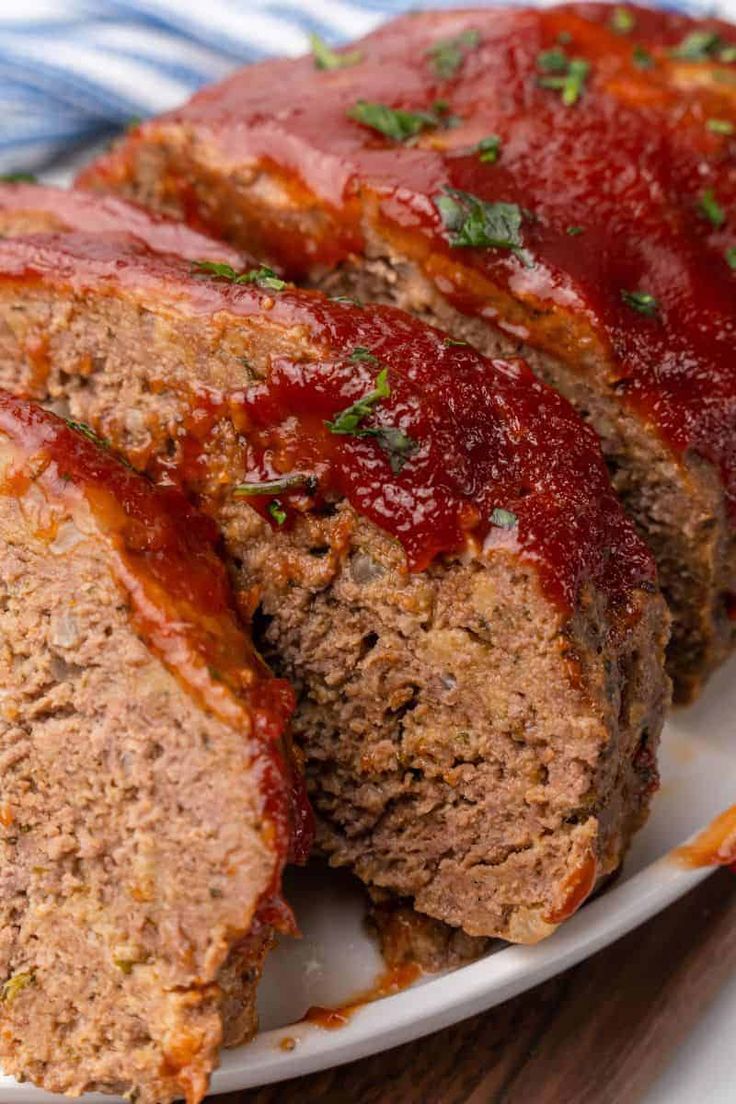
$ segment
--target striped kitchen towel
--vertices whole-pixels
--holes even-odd
[[[309,34],[318,34],[330,43],[340,43],[368,32],[383,20],[417,5],[410,0],[20,0],[0,0],[0,169],[0,173],[31,171],[65,158],[68,164],[75,148],[92,143],[124,127],[133,118],[143,117],[176,106],[202,85],[220,77],[239,64],[272,55],[301,53],[308,48]],[[422,0],[421,7],[471,6],[472,0]]]

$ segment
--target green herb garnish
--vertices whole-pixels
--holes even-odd
[[[196,261],[192,263],[195,276],[210,276],[226,280],[236,285],[255,284],[262,288],[273,291],[282,291],[287,285],[286,281],[278,277],[272,269],[266,266],[262,266],[239,274],[230,264],[207,261]]]
[[[713,189],[706,189],[700,196],[698,200],[698,209],[701,216],[708,220],[715,228],[719,228],[726,222],[726,214],[716,198]]]
[[[277,525],[281,526],[286,522],[287,515],[282,503],[277,497],[268,506],[268,512]]]
[[[11,172],[0,175],[0,182],[5,183],[17,183],[22,182],[33,183],[37,183],[37,178],[34,174],[18,171],[20,172]]]
[[[539,85],[544,88],[559,91],[564,105],[572,106],[578,102],[584,90],[586,80],[590,71],[590,64],[582,58],[567,59],[563,51],[555,50],[541,53],[537,60],[538,67],[545,73],[554,75],[544,75],[537,78]]]
[[[377,375],[374,388],[361,398],[337,414],[333,420],[324,423],[332,434],[362,437],[373,437],[388,454],[392,471],[397,474],[401,471],[409,456],[417,450],[418,444],[398,427],[366,427],[361,424],[372,412],[374,407],[384,399],[390,396],[391,391],[388,379],[388,368],[383,368]]]
[[[659,301],[650,293],[638,290],[634,291],[621,290],[621,297],[625,304],[639,313],[649,317],[655,317],[659,311]]]
[[[517,515],[509,510],[502,508],[494,508],[491,515],[490,520],[491,524],[497,527],[509,530],[515,527],[518,521]]]
[[[485,138],[481,139],[474,148],[478,155],[479,162],[495,164],[500,156],[502,140],[498,135],[490,135]]]
[[[110,445],[109,441],[104,440],[97,435],[87,423],[70,419],[66,419],[66,424],[72,429],[97,445],[109,449]]]
[[[636,19],[633,13],[627,7],[616,6],[613,10],[610,22],[610,26],[615,33],[623,35],[630,33],[636,25]]]
[[[718,61],[727,64],[736,62],[736,45],[727,45],[720,50],[718,54]]]
[[[730,268],[736,270],[736,246],[725,249],[725,254],[724,254],[726,262]]]
[[[405,142],[418,136],[423,130],[456,125],[458,120],[453,116],[444,117],[444,112],[432,111],[411,112],[401,109],[395,109],[381,103],[360,100],[347,112],[348,117],[398,142]]]
[[[315,68],[322,70],[334,70],[353,66],[362,61],[363,55],[362,51],[356,49],[339,53],[332,49],[317,33],[309,35],[309,37]]]
[[[713,133],[728,136],[733,135],[736,130],[734,124],[727,120],[713,118],[709,118],[706,122],[706,126],[709,131]]]
[[[470,343],[465,340],[457,339],[447,336],[443,340],[444,346],[453,347],[469,347]]]
[[[647,70],[653,68],[655,64],[653,55],[641,44],[636,44],[632,50],[632,61],[635,66],[642,70]]]
[[[467,52],[477,47],[481,40],[480,32],[473,29],[468,29],[453,37],[441,40],[425,51],[436,76],[443,80],[452,77],[459,69],[463,63]]]
[[[19,972],[11,977],[3,983],[0,989],[0,1002],[5,1003],[11,1003],[20,993],[31,985],[35,981],[33,972]]]
[[[679,45],[670,51],[671,56],[683,60],[699,61],[706,60],[714,55],[722,43],[720,35],[716,31],[697,30],[688,34]]]
[[[443,193],[434,197],[434,202],[445,228],[449,231],[448,240],[451,245],[457,247],[493,247],[512,251],[527,265],[533,263],[524,249],[521,234],[523,215],[522,209],[516,204],[504,202],[487,202],[465,192],[447,187]]]
[[[584,227],[576,225],[571,225],[566,228],[566,234],[570,236],[577,236],[584,233]]]
[[[246,482],[236,485],[233,490],[234,497],[243,497],[276,495],[300,487],[304,487],[307,493],[314,493],[316,486],[315,477],[301,473],[291,473],[272,479],[259,482]]]
[[[360,346],[356,346],[352,351],[348,357],[348,361],[358,362],[375,363],[379,363],[379,359],[366,347]]]

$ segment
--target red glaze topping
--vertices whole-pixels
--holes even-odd
[[[187,106],[147,125],[82,176],[93,187],[117,187],[134,174],[138,150],[167,141],[168,132],[193,133],[224,172],[264,172],[276,177],[285,192],[276,205],[252,197],[252,221],[242,232],[294,278],[363,252],[367,225],[412,257],[451,302],[585,371],[585,357],[595,356],[623,403],[656,429],[677,455],[694,449],[720,469],[733,521],[736,507],[736,30],[726,24],[629,6],[617,18],[609,5],[581,4],[543,10],[496,9],[407,15],[358,43],[361,60],[343,68],[319,70],[310,57],[253,66],[198,94]],[[489,202],[507,202],[522,208],[522,255],[503,248],[454,246],[434,201],[449,187]],[[436,117],[404,143],[348,117],[359,100]],[[236,225],[213,225],[211,214],[189,196],[189,211],[201,224],[236,238]],[[501,139],[499,157],[484,159],[476,144],[493,134]],[[455,63],[438,61],[437,46],[455,39]],[[188,184],[174,167],[164,182],[171,192]],[[644,293],[644,312],[625,300],[623,293]]]
[[[358,512],[401,541],[412,569],[421,570],[440,554],[508,550],[534,566],[551,598],[568,611],[576,602],[582,585],[590,579],[623,615],[630,606],[632,590],[654,584],[654,563],[612,493],[595,434],[582,424],[568,403],[537,380],[523,362],[490,361],[394,308],[357,306],[293,288],[277,292],[217,279],[193,277],[188,263],[148,252],[136,243],[74,235],[52,235],[0,241],[0,279],[6,290],[12,281],[23,295],[37,284],[86,295],[120,294],[185,315],[217,316],[218,324],[253,328],[254,339],[264,345],[263,327],[299,328],[298,355],[272,355],[267,379],[226,393],[200,388],[186,397],[195,409],[188,432],[206,436],[218,416],[229,416],[240,430],[246,479],[259,483],[291,472],[316,477],[317,487],[293,487],[279,494],[288,526],[294,510],[317,509],[327,500],[346,497]],[[384,369],[390,393],[371,405],[358,427],[374,431],[370,436],[336,435],[325,424],[372,390]],[[386,430],[409,437],[413,450],[398,460],[387,448]],[[272,496],[247,499],[278,524],[268,509]],[[197,488],[190,467],[184,472],[188,488]]]
[[[66,190],[24,183],[0,184],[0,236],[6,231],[6,223],[20,220],[25,217],[35,230],[65,230],[92,233],[126,233],[135,237],[155,252],[170,253],[190,259],[204,259],[238,265],[243,261],[242,254],[221,242],[216,242],[180,223],[156,215],[114,196],[96,197],[82,191]],[[32,226],[41,213],[46,224],[41,227]]]
[[[736,804],[721,814],[691,841],[674,850],[673,855],[676,860],[687,867],[698,867],[723,865],[732,866],[736,872]]]
[[[21,495],[38,475],[41,461],[45,492],[72,506],[82,493],[103,532],[111,539],[117,555],[116,576],[130,597],[136,630],[192,696],[224,722],[241,729],[252,752],[252,763],[263,797],[263,812],[272,826],[272,843],[281,860],[270,896],[278,892],[281,865],[291,845],[303,860],[309,832],[309,813],[304,799],[301,805],[292,804],[299,787],[291,780],[291,764],[286,762],[281,742],[294,705],[293,691],[287,682],[272,678],[234,616],[232,596],[223,563],[214,550],[219,531],[212,520],[194,509],[176,488],[158,488],[126,466],[98,442],[42,408],[0,391],[0,434],[11,442],[18,458],[0,493]]]

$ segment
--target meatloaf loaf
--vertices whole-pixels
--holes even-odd
[[[547,934],[617,865],[656,785],[655,750],[669,691],[662,664],[668,614],[656,589],[654,563],[612,493],[597,442],[566,401],[538,382],[522,362],[492,361],[392,307],[366,307],[289,287],[264,268],[243,272],[152,253],[134,237],[69,233],[22,236],[0,241],[0,378],[8,388],[61,402],[157,479],[182,484],[221,524],[240,601],[271,664],[298,688],[295,738],[304,751],[322,851],[336,864],[351,866],[368,885],[413,900],[418,909],[473,933],[531,942]]]
[[[680,698],[688,699],[732,646],[736,630],[736,373],[733,352],[736,335],[736,30],[720,22],[630,6],[578,4],[543,10],[501,9],[413,14],[388,25],[341,53],[319,48],[313,57],[255,65],[196,95],[185,107],[142,125],[80,176],[82,185],[121,193],[252,250],[288,277],[406,307],[492,355],[525,354],[535,371],[565,394],[598,431],[618,491],[658,560],[661,582],[675,616],[670,662]]]
[[[4,1071],[55,1092],[78,1093],[93,1089],[129,1095],[141,1104],[163,1104],[183,1096],[191,1104],[202,1100],[225,1031],[233,1042],[253,1033],[255,989],[273,923],[288,927],[289,913],[279,901],[280,878],[290,834],[289,782],[279,745],[292,700],[289,687],[269,676],[234,617],[225,570],[213,550],[214,523],[194,511],[178,491],[156,489],[79,430],[36,406],[0,392],[0,972],[0,1062]]]

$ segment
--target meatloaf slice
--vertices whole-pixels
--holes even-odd
[[[669,689],[661,663],[668,622],[651,559],[614,497],[594,434],[521,363],[491,361],[391,307],[365,307],[288,287],[262,269],[238,274],[151,253],[131,238],[66,234],[0,240],[0,377],[7,386],[60,402],[161,480],[182,483],[221,524],[236,586],[268,659],[299,691],[294,733],[305,754],[321,848],[334,864],[351,866],[369,886],[411,899],[419,910],[474,933],[531,942],[549,933],[620,860],[656,785],[655,751]]]
[[[141,126],[79,177],[83,186],[117,191],[253,250],[289,277],[406,307],[491,355],[525,355],[534,369],[570,399],[598,432],[618,491],[658,560],[662,585],[675,616],[669,664],[682,700],[693,695],[709,672],[732,648],[736,632],[736,375],[733,352],[736,329],[736,188],[732,136],[736,127],[736,30],[726,24],[631,6],[577,4],[542,10],[491,9],[413,14],[381,28],[341,55],[256,64],[197,94],[186,106]]]
[[[278,745],[291,702],[289,687],[269,677],[234,616],[225,571],[213,550],[214,524],[191,508],[176,490],[157,490],[83,433],[34,405],[0,392],[0,971],[0,1062],[4,1071],[55,1092],[123,1092],[142,1104],[202,1100],[224,1036],[246,1038],[255,1027],[254,993],[273,923],[288,924],[288,912],[279,901],[280,875],[289,839],[289,784]]]

